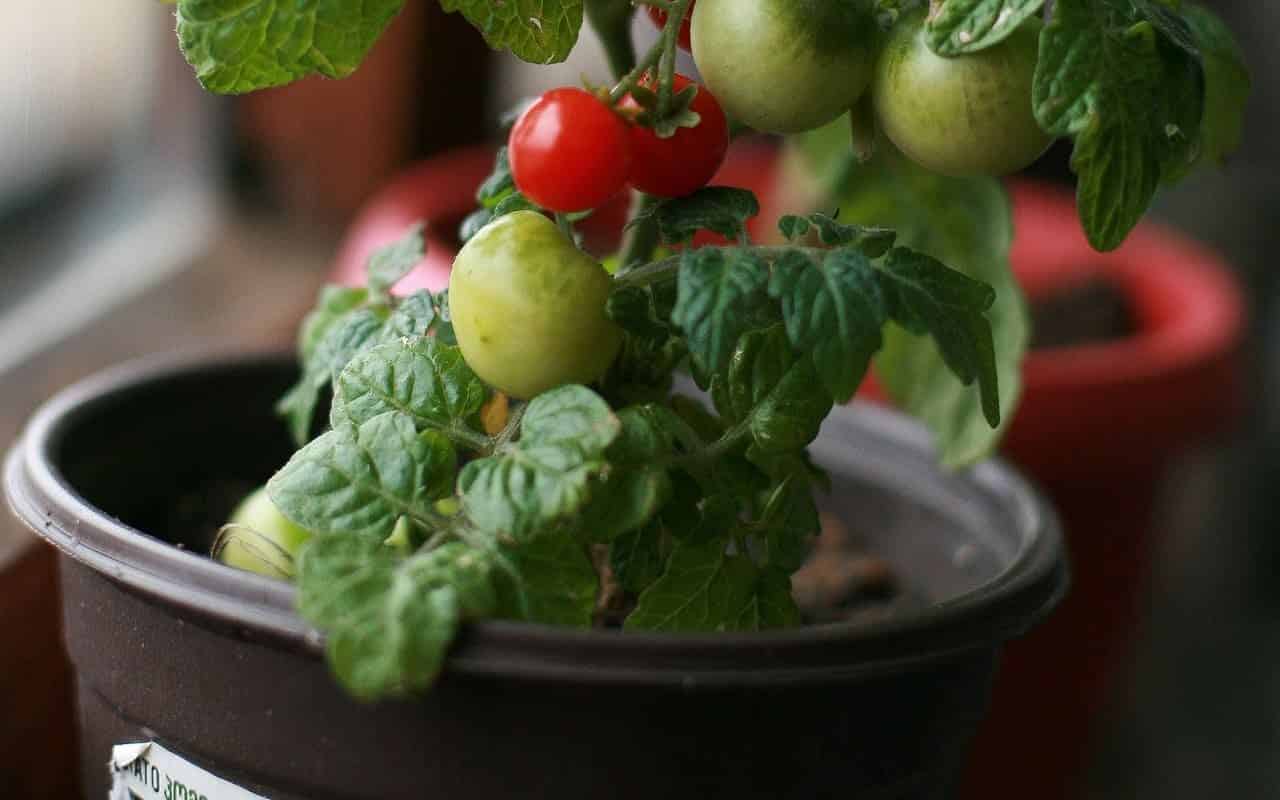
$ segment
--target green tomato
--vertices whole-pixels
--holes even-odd
[[[590,383],[601,376],[617,354],[623,333],[606,315],[605,307],[613,282],[600,264],[573,244],[550,219],[534,211],[517,211],[493,221],[467,242],[455,259],[449,286],[450,311],[458,344],[468,365],[487,383],[513,397],[526,399],[566,383]]]
[[[295,575],[295,559],[303,544],[313,535],[286,518],[271,501],[265,488],[259,488],[242,501],[215,540],[212,550],[214,558],[232,567],[275,578],[290,579]]]
[[[872,92],[878,123],[889,140],[914,161],[932,171],[952,176],[1001,175],[1022,169],[1037,159],[1053,140],[1037,124],[1032,110],[1032,86],[1038,54],[1039,19],[1029,19],[1004,41],[980,52],[951,58],[939,57],[929,49],[924,34],[924,9],[902,17],[890,33],[876,65]]]
[[[849,110],[864,93],[872,75],[875,24],[866,0],[697,0],[692,17],[692,52],[701,76],[728,115],[762,132],[796,133],[824,125]]]

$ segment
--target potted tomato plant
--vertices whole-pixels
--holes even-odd
[[[925,205],[899,230],[823,212],[779,217],[780,242],[761,244],[747,226],[762,210],[751,190],[709,184],[725,159],[733,120],[766,133],[798,133],[850,115],[849,150],[886,193],[923,180],[888,141],[934,168],[1012,169],[1060,135],[1076,135],[1084,170],[1134,150],[1088,115],[1132,99],[1057,80],[1076,38],[1107,45],[1107,68],[1160,69],[1161,113],[1125,126],[1173,177],[1233,114],[1204,59],[1221,28],[1196,9],[1100,0],[1059,0],[1032,59],[983,56],[987,49],[1027,49],[1042,3],[1027,1],[991,17],[989,3],[938,2],[926,21],[911,4],[857,0],[668,0],[640,3],[667,14],[657,43],[637,56],[630,38],[631,0],[449,1],[496,46],[535,63],[565,58],[586,17],[604,40],[615,75],[607,84],[552,89],[520,112],[460,228],[447,291],[396,292],[435,234],[418,223],[369,255],[363,286],[329,286],[301,327],[297,357],[135,364],[70,389],[39,412],[6,464],[6,493],[18,514],[62,551],[68,645],[79,674],[85,781],[90,790],[219,797],[409,797],[428,791],[482,797],[809,797],[841,792],[913,799],[948,796],[984,710],[1000,645],[1042,619],[1066,591],[1066,567],[1053,514],[1016,472],[987,457],[1015,406],[1026,325],[1007,267],[1008,221],[1003,195],[989,187],[962,202],[960,224]],[[178,0],[178,38],[202,82],[214,92],[247,91],[311,74],[348,75],[401,4],[396,0],[350,0],[263,8],[232,0]],[[906,140],[916,128],[894,125],[884,76],[906,48],[958,68],[978,59],[980,82],[1002,98],[997,121],[941,119],[949,157],[936,163]],[[1146,174],[1104,169],[1082,221],[1102,237],[1121,237],[1145,207]],[[621,247],[602,263],[578,242],[595,214],[629,188],[632,202]],[[883,409],[846,407],[872,362],[927,429]],[[1005,160],[982,158],[991,131],[1032,118],[1040,132]],[[705,85],[674,70],[685,18]]]

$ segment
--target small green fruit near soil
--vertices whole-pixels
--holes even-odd
[[[456,338],[468,365],[486,382],[513,397],[526,399],[566,383],[590,383],[601,376],[617,354],[623,334],[605,313],[612,280],[601,265],[577,247],[550,219],[534,211],[519,211],[503,216],[486,226],[462,248],[455,260],[449,286],[450,309]]]
[[[213,547],[213,554],[216,559],[230,566],[270,577],[289,579],[294,576],[296,557],[303,544],[311,538],[312,534],[289,520],[275,507],[264,488],[259,488],[243,500],[233,513],[228,523],[219,533]]]
[[[864,0],[699,0],[692,16],[692,51],[703,80],[730,116],[760,131],[776,133],[797,133],[825,125],[849,110],[868,88],[873,64],[874,21]]]
[[[1003,42],[980,52],[949,58],[940,57],[929,50],[924,33],[924,9],[904,16],[891,31],[876,64],[872,90],[877,119],[885,135],[906,155],[926,169],[951,176],[1002,175],[1020,170],[1035,161],[1050,145],[1052,138],[1040,128],[1033,115],[1032,92],[1041,22],[1030,18]]]

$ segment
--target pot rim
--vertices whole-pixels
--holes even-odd
[[[689,634],[583,630],[511,621],[479,621],[466,624],[447,661],[446,674],[617,684],[742,687],[844,680],[920,668],[982,648],[993,648],[1037,624],[1062,600],[1069,581],[1058,518],[1037,489],[998,457],[945,478],[1007,513],[1021,540],[1016,556],[998,576],[946,601],[881,620],[833,623],[759,633]],[[292,585],[225,566],[199,554],[180,549],[120,522],[80,497],[55,467],[55,455],[62,438],[77,419],[146,386],[200,371],[278,365],[294,359],[279,353],[193,355],[186,353],[145,357],[99,373],[62,390],[39,409],[5,460],[4,489],[12,511],[39,535],[69,557],[147,597],[284,648],[320,655],[324,638],[293,611],[295,591]],[[832,416],[867,437],[864,448],[909,451],[913,461],[883,475],[896,485],[910,484],[921,459],[933,459],[927,431],[896,412],[864,405],[856,409],[837,407]]]

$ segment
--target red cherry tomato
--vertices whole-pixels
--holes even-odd
[[[659,138],[652,129],[636,124],[630,130],[633,160],[631,183],[638,190],[661,197],[677,197],[689,194],[709,183],[724,161],[730,142],[727,118],[717,100],[704,86],[699,85],[690,108],[701,117],[697,127],[681,127],[669,138]],[[688,77],[676,74],[673,83],[673,91],[677,92],[694,83]],[[638,105],[629,95],[621,104],[625,108],[638,109]]]
[[[627,123],[590,92],[566,87],[548,91],[525,111],[512,129],[509,140],[509,155],[512,172],[517,188],[533,202],[548,210],[564,213],[583,211],[603,205],[626,186],[632,161]]]
[[[691,2],[678,34],[678,46],[686,51],[691,51],[691,32],[690,27],[693,9],[696,3]],[[647,11],[654,24],[660,29],[664,28],[667,20],[667,12],[654,6],[648,6]]]

